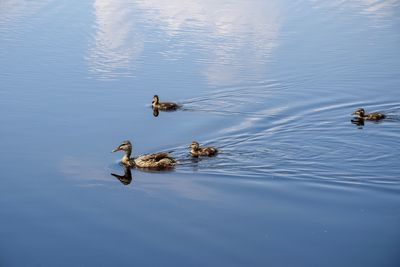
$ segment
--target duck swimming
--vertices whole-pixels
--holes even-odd
[[[352,113],[352,115],[356,115],[358,119],[367,120],[372,120],[377,121],[386,118],[386,115],[382,113],[376,112],[368,113],[366,114],[364,109],[362,108],[358,108],[357,110]]]
[[[122,157],[121,162],[123,164],[130,167],[134,167],[135,166],[139,168],[156,169],[168,169],[172,168],[177,164],[176,160],[171,157],[167,152],[162,152],[142,155],[135,158],[131,158],[132,149],[132,145],[130,141],[126,140],[127,141],[120,142],[122,143],[111,152],[124,151],[125,155]]]
[[[189,147],[191,150],[190,149],[190,153],[193,157],[206,156],[215,156],[218,152],[217,148],[211,147],[207,147],[201,148],[198,142],[194,141],[193,141]]]
[[[177,104],[172,102],[159,102],[159,98],[158,95],[154,95],[152,101],[152,106],[153,110],[157,110],[171,111],[176,110],[180,108],[180,105]]]

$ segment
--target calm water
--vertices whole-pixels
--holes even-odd
[[[38,1],[0,0],[0,215],[0,266],[320,266],[400,266],[400,0],[386,0],[210,1],[182,0],[168,1],[146,0]],[[133,141],[135,155],[166,150],[179,159],[180,165],[172,172],[145,172],[133,169],[130,173],[117,163],[122,154],[110,154],[111,150],[125,138]],[[222,152],[215,158],[189,159],[187,145],[194,140],[219,147]],[[352,124],[350,113],[359,107],[388,114],[388,118],[380,123],[366,122],[363,126]],[[183,104],[183,110],[154,117],[150,106],[153,94]]]

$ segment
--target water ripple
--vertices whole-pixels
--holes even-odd
[[[327,180],[342,183],[374,183],[381,184],[394,183],[399,184],[400,168],[393,166],[393,158],[400,158],[399,145],[397,141],[400,137],[399,102],[377,101],[362,101],[348,102],[335,98],[324,101],[313,100],[288,107],[272,107],[246,112],[237,111],[244,106],[258,100],[262,102],[268,100],[268,89],[275,89],[280,84],[272,81],[262,86],[263,90],[256,86],[225,88],[208,96],[194,98],[183,102],[192,107],[192,111],[205,111],[226,116],[240,116],[233,127],[224,128],[214,137],[203,141],[204,145],[213,145],[220,148],[221,152],[216,158],[188,159],[188,152],[186,146],[174,147],[174,154],[183,159],[176,171],[186,173],[193,172],[258,178],[275,177],[320,181]],[[381,111],[387,113],[389,117],[378,125],[369,121],[361,131],[350,122],[352,111],[361,105],[368,110]],[[208,106],[217,108],[208,110],[201,109],[195,110],[199,106]],[[253,94],[253,90],[259,92]]]

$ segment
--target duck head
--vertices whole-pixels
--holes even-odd
[[[198,142],[194,141],[190,144],[189,148],[194,151],[195,151],[199,150],[199,146],[200,147]]]
[[[156,108],[159,103],[159,99],[158,95],[154,95],[152,99],[152,105],[153,109],[155,106]]]
[[[112,149],[112,153],[115,152],[120,151],[124,151],[125,153],[124,157],[122,158],[122,162],[128,162],[130,158],[132,151],[132,145],[130,141],[126,140],[124,142],[123,140],[119,146],[117,146],[113,151]]]
[[[357,110],[352,113],[352,115],[355,115],[359,117],[359,118],[363,118],[365,115],[365,110],[362,108],[358,108]]]

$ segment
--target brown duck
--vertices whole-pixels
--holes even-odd
[[[158,95],[154,95],[152,101],[152,106],[153,110],[157,110],[170,111],[176,110],[180,108],[180,105],[177,104],[172,102],[159,102],[159,98]]]
[[[215,156],[218,152],[217,148],[213,147],[205,147],[201,148],[198,142],[194,141],[193,141],[189,147],[191,150],[190,149],[190,153],[193,157],[206,156]]]
[[[125,155],[122,157],[121,162],[125,165],[131,167],[135,166],[139,168],[156,169],[169,169],[174,167],[177,163],[175,159],[170,156],[168,152],[162,152],[142,155],[135,158],[131,158],[132,149],[132,145],[130,141],[126,140],[126,141],[121,142],[121,144],[115,148],[112,152],[120,151],[124,151]]]
[[[357,117],[358,118],[364,120],[372,120],[377,121],[386,118],[386,115],[382,113],[376,112],[369,113],[365,113],[365,110],[362,108],[358,108],[357,110],[352,113],[352,115],[356,115]]]

